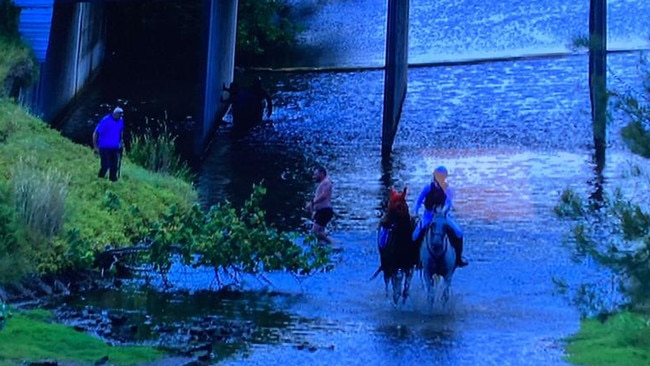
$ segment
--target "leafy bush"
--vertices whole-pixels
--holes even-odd
[[[14,6],[12,0],[0,0],[0,98],[8,96],[13,97],[19,96],[21,89],[30,86],[37,80],[38,74],[38,64],[31,49],[21,40],[18,27],[20,10]]]
[[[566,188],[562,193],[560,198],[560,202],[554,207],[555,214],[561,217],[578,217],[584,214],[584,203],[581,197],[573,190]]]
[[[299,275],[306,275],[318,270],[326,269],[329,264],[329,249],[316,245],[316,241],[308,239],[303,245],[297,244],[298,234],[281,232],[265,221],[265,211],[259,207],[266,190],[262,185],[255,185],[251,195],[242,208],[236,210],[228,201],[211,207],[205,214],[197,203],[190,211],[183,213],[172,207],[162,220],[153,223],[147,239],[151,244],[150,261],[166,280],[166,274],[171,265],[171,253],[178,253],[184,265],[213,267],[219,286],[222,286],[221,275],[227,275],[236,282],[242,273],[262,274],[269,271],[282,270]]]
[[[37,80],[38,74],[38,64],[30,48],[16,41],[11,42],[0,38],[0,98],[5,97],[16,97],[20,89],[30,86]]]
[[[13,0],[0,0],[0,38],[11,39],[15,39],[19,38],[18,26],[19,24],[20,9],[13,5]]]

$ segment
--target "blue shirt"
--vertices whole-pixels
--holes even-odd
[[[102,119],[97,126],[94,131],[98,136],[97,144],[99,148],[121,148],[121,138],[124,127],[124,121],[121,117],[117,120],[114,119],[111,113],[109,114],[102,118]]]

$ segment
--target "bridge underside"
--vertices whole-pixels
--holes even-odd
[[[79,2],[71,0],[13,0],[21,9],[21,33],[32,46],[41,65],[40,83],[23,99],[34,112],[45,120],[50,121],[64,110],[77,95],[104,61],[108,23],[105,10],[106,2],[127,0],[94,0]],[[196,156],[202,155],[225,111],[225,105],[221,103],[222,85],[230,83],[233,79],[238,0],[195,0],[203,3],[204,30],[202,35],[204,45],[203,66],[200,75],[202,93],[197,101],[198,126],[194,146]],[[407,89],[409,0],[388,0],[383,121],[382,130],[382,156],[390,155]]]

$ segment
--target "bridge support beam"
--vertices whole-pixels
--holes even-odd
[[[64,111],[81,90],[92,77],[103,62],[105,50],[105,39],[104,4],[100,2],[65,2],[57,3],[53,0],[34,1],[18,0],[14,4],[21,8],[20,29],[23,38],[31,45],[40,67],[39,78],[37,84],[22,91],[19,100],[33,112],[47,122],[51,122]]]
[[[205,61],[201,79],[204,84],[201,91],[202,101],[198,115],[203,117],[196,135],[195,153],[198,157],[202,156],[225,111],[225,105],[219,101],[222,94],[222,85],[231,83],[234,76],[237,15],[238,0],[204,0],[205,19],[204,17]]]
[[[384,87],[384,100],[382,134],[382,158],[387,158],[391,153],[394,140],[397,130],[407,89],[408,57],[408,44],[409,0],[388,0],[387,23],[386,52]]]

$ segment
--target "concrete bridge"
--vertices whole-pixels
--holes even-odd
[[[21,91],[20,99],[37,115],[49,123],[65,110],[104,62],[106,51],[106,33],[111,31],[105,8],[107,2],[125,2],[130,0],[14,0],[14,4],[21,9],[20,26],[21,35],[32,47],[40,66],[39,82],[32,89]],[[217,124],[225,112],[225,105],[219,101],[224,83],[228,84],[233,80],[237,13],[238,0],[196,0],[203,2],[203,32],[205,61],[201,69],[202,94],[196,106],[198,124],[195,147],[196,154],[200,156],[207,145]],[[409,0],[388,0],[387,44],[382,139],[382,155],[389,156],[406,94],[407,76],[407,66]]]

